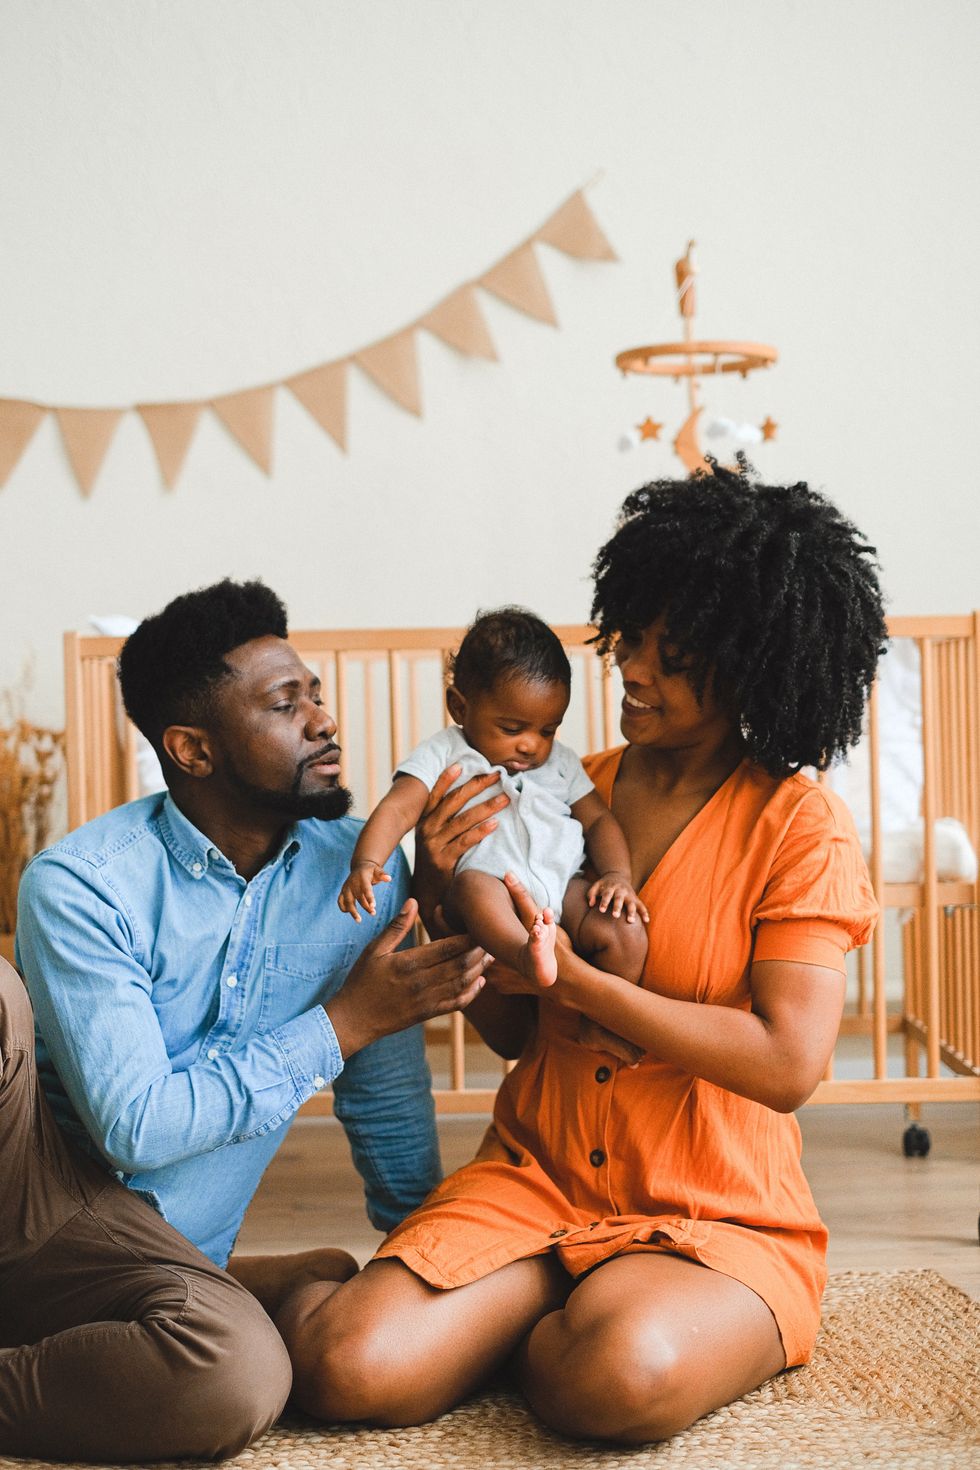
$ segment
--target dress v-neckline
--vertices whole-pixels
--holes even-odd
[[[658,861],[636,890],[641,896],[655,879],[661,876],[665,867],[692,828],[700,824],[702,818],[714,805],[722,793],[745,764],[744,758],[735,767],[673,839]],[[624,745],[618,754],[612,773],[609,789],[609,806],[612,811],[612,800],[623,757],[630,746]]]

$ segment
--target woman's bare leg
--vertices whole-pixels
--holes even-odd
[[[710,1411],[750,1391],[785,1367],[785,1358],[775,1320],[761,1298],[742,1283],[692,1262],[669,1254],[652,1253],[617,1256],[587,1276],[571,1293],[564,1307],[540,1319],[518,1351],[519,1378],[532,1407],[549,1426],[571,1437],[606,1439],[634,1445],[668,1438]]]
[[[561,1305],[573,1284],[552,1254],[513,1262],[479,1281],[447,1291],[431,1287],[397,1259],[372,1260],[359,1275],[342,1285],[321,1282],[301,1288],[289,1298],[275,1319],[294,1366],[294,1402],[311,1414],[328,1422],[365,1421],[392,1427],[421,1423],[441,1415],[475,1389],[501,1366],[538,1320]]]

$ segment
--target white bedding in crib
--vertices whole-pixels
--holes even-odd
[[[893,639],[879,669],[879,730],[883,877],[886,882],[920,882],[924,875],[924,825],[921,816],[923,778],[921,698],[918,648],[912,639]],[[870,771],[867,741],[863,739],[846,762],[829,771],[826,782],[849,803],[867,857],[870,853]],[[976,881],[979,863],[965,827],[952,817],[940,815],[933,824],[937,874],[940,881]]]

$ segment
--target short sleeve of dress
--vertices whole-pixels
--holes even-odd
[[[844,803],[823,787],[813,785],[796,807],[776,852],[761,900],[753,912],[754,960],[783,960],[820,965],[843,972],[845,953],[869,941],[879,912],[854,824]]]

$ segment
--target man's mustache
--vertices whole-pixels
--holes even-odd
[[[318,752],[313,755],[302,762],[302,768],[327,760],[334,762],[338,762],[341,754],[341,748],[333,743],[324,747]]]

